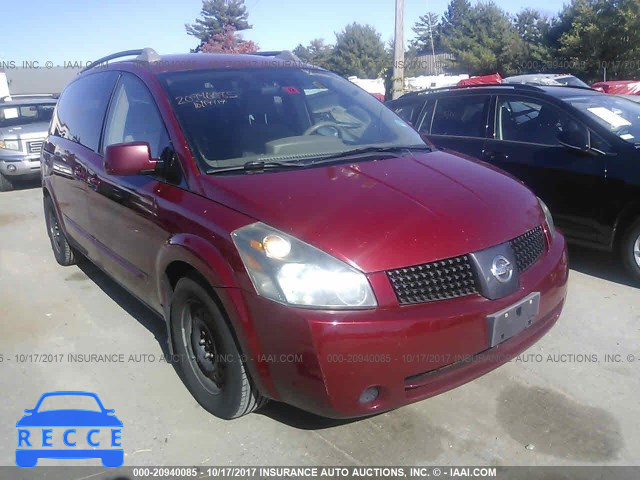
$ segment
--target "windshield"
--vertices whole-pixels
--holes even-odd
[[[292,162],[335,154],[365,147],[426,146],[419,134],[387,108],[384,104],[356,86],[336,75],[322,70],[282,68],[264,68],[262,69],[193,71],[166,74],[161,77],[169,94],[179,121],[192,147],[198,155],[206,171],[258,161]]]
[[[52,117],[52,115],[56,104],[40,104],[26,105],[22,104],[11,106],[0,106],[0,128],[18,126],[41,122],[49,123]]]
[[[640,105],[626,99],[610,95],[602,94],[600,95],[592,95],[581,97],[566,98],[565,100],[573,106],[585,113],[604,127],[629,143],[640,143]]]

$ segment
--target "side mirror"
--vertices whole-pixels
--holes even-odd
[[[24,412],[28,414],[30,414],[34,412],[34,409],[25,409]]]
[[[155,170],[157,162],[151,158],[150,147],[147,142],[132,142],[130,143],[116,144],[108,146],[105,151],[104,164],[105,171],[110,175],[125,176],[137,175],[151,172]]]
[[[583,152],[589,152],[589,142],[588,135],[586,131],[563,131],[558,134],[557,138],[559,143],[567,148]]]

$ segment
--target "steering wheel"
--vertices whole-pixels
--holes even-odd
[[[308,128],[303,134],[305,136],[314,134],[320,129],[324,127],[329,127],[335,129],[340,139],[343,139],[344,130],[340,125],[334,122],[328,121],[322,121]]]

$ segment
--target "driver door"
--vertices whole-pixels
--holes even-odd
[[[168,208],[168,198],[182,194],[181,189],[155,174],[120,176],[108,174],[104,169],[103,162],[93,165],[91,174],[94,178],[93,187],[89,196],[89,211],[96,230],[96,235],[101,247],[101,261],[103,268],[134,294],[153,306],[156,255],[170,236],[166,222],[161,221],[163,217],[162,211]],[[143,82],[134,75],[123,73],[115,89],[107,115],[102,145],[103,155],[107,145],[135,142],[148,142],[152,158],[157,159],[173,151],[167,131],[151,94]]]

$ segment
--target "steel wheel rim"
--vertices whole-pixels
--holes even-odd
[[[188,328],[185,336],[185,340],[188,346],[190,355],[192,362],[200,374],[212,382],[213,389],[220,391],[224,387],[225,381],[225,360],[217,340],[218,338],[211,329],[209,320],[210,314],[205,307],[203,303],[195,299],[191,299],[186,305],[184,311],[184,323]]]
[[[56,252],[60,252],[62,249],[62,233],[58,222],[56,217],[50,209],[49,211],[49,231],[54,249]]]
[[[640,234],[636,239],[633,246],[633,253],[636,264],[640,269]]]

